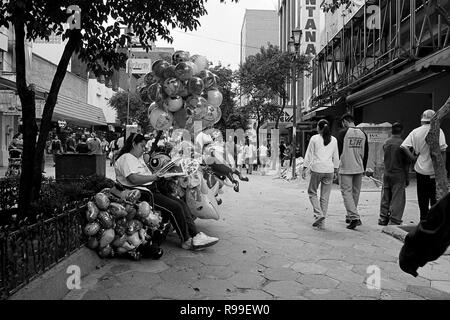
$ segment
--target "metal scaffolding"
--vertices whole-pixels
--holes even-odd
[[[310,105],[313,109],[326,105],[333,105],[338,99],[359,88],[382,77],[393,73],[398,69],[436,52],[450,45],[450,1],[446,0],[368,0],[352,18],[326,45],[317,55],[313,61],[313,94]]]

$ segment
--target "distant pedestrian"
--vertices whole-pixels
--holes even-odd
[[[260,171],[262,175],[265,175],[266,171],[266,166],[268,162],[269,158],[267,145],[261,144],[258,149],[260,165]]]
[[[72,133],[68,138],[66,141],[66,152],[68,153],[72,153],[76,152],[76,146],[75,133]]]
[[[336,138],[332,136],[329,124],[327,120],[323,119],[317,123],[317,130],[319,133],[311,137],[305,156],[302,173],[302,178],[306,179],[307,168],[311,170],[311,175],[308,189],[308,193],[313,209],[315,220],[313,224],[314,227],[323,227],[327,212],[330,194],[332,187],[332,182],[337,175],[339,164],[339,160],[338,147]],[[320,203],[318,199],[317,192],[320,185]]]
[[[252,174],[253,168],[253,163],[255,159],[256,161],[256,149],[254,145],[255,144],[250,143],[250,142],[249,138],[247,138],[245,143],[244,150],[244,156],[247,173],[248,174]]]
[[[86,154],[90,152],[89,148],[87,144],[87,139],[85,135],[83,134],[78,144],[77,143],[76,152],[79,153]]]
[[[101,143],[100,139],[97,137],[95,133],[91,133],[91,137],[87,140],[87,144],[89,149],[89,153],[92,154],[103,154]]]
[[[109,144],[105,137],[102,137],[101,140],[101,145],[102,153],[108,155],[109,149]]]
[[[367,135],[360,129],[355,126],[354,119],[351,114],[344,114],[341,118],[342,126],[345,128],[340,131],[337,139],[340,158],[339,173],[339,183],[345,206],[347,212],[346,219],[348,229],[353,229],[362,224],[357,208],[360,194],[363,174],[365,173],[368,157],[368,142]]]
[[[429,208],[436,203],[436,190],[435,173],[430,153],[430,149],[425,140],[430,128],[430,122],[435,113],[433,110],[429,109],[424,111],[421,118],[421,126],[413,130],[406,138],[401,145],[413,163],[415,161],[414,170],[416,171],[417,183],[417,194],[420,212],[420,220],[422,221],[427,219]],[[445,137],[441,128],[440,130],[439,142],[444,164],[446,161],[446,152],[447,146]],[[410,151],[409,147],[413,149],[414,154]]]
[[[280,166],[281,167],[283,167],[285,155],[286,146],[284,142],[285,141],[281,141],[280,143],[279,150]]]
[[[236,144],[237,162],[237,167],[239,172],[241,173],[243,164],[244,164],[244,146],[242,143],[242,141],[240,141]]]
[[[392,125],[392,136],[383,144],[384,156],[384,168],[383,183],[380,210],[380,217],[377,224],[384,226],[388,224],[394,225],[398,225],[402,224],[402,218],[406,202],[406,194],[405,189],[409,184],[409,179],[408,175],[409,167],[409,159],[407,155],[401,147],[403,140],[401,137],[403,130],[403,125],[397,122]]]
[[[59,139],[58,135],[54,135],[54,137],[51,142],[51,153],[53,154],[54,166],[56,165],[56,155],[62,154],[63,152],[62,144],[60,139]]]
[[[115,160],[115,158],[119,150],[120,150],[118,146],[117,139],[115,139],[110,142],[109,147],[110,153],[109,151],[110,166],[114,166]]]

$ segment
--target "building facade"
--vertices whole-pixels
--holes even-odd
[[[311,84],[303,86],[303,97],[300,92],[296,94],[302,101],[301,121],[314,123],[321,118],[326,118],[332,123],[333,135],[337,133],[340,124],[338,120],[343,113],[350,112],[355,116],[357,123],[374,124],[400,122],[404,124],[405,135],[420,124],[420,115],[426,109],[439,109],[450,95],[450,1],[382,0],[353,0],[349,9],[341,8],[334,12],[323,13],[324,21],[318,31],[318,46],[312,62],[313,72],[310,78]],[[303,46],[301,51],[305,53],[307,42],[306,33],[312,25],[303,19],[302,6],[306,8],[308,17],[313,11],[309,12],[309,7],[320,6],[319,1],[307,0],[282,0],[280,4],[279,14],[281,23],[280,31],[282,48],[286,48],[288,38],[293,26],[298,22],[303,32]],[[442,121],[441,126],[448,140],[450,139],[450,120],[448,116]]]

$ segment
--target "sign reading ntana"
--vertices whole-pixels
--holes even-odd
[[[301,7],[300,21],[303,31],[304,37],[301,45],[302,47],[300,51],[305,53],[307,55],[316,55],[317,51],[318,37],[318,29],[320,25],[320,1],[314,0],[305,0],[305,5]]]

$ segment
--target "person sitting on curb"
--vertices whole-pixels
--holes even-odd
[[[193,216],[187,204],[180,199],[171,195],[163,194],[158,191],[154,182],[161,178],[158,174],[153,174],[147,166],[143,158],[146,142],[145,137],[141,134],[134,133],[127,138],[122,149],[118,153],[115,163],[115,171],[117,180],[124,188],[135,188],[143,191],[141,201],[146,201],[150,203],[153,196],[155,208],[161,211],[164,220],[169,220],[177,233],[181,240],[181,248],[188,250],[196,250],[205,248],[214,245],[220,240],[215,237],[211,237],[202,232],[198,232],[193,220]]]

